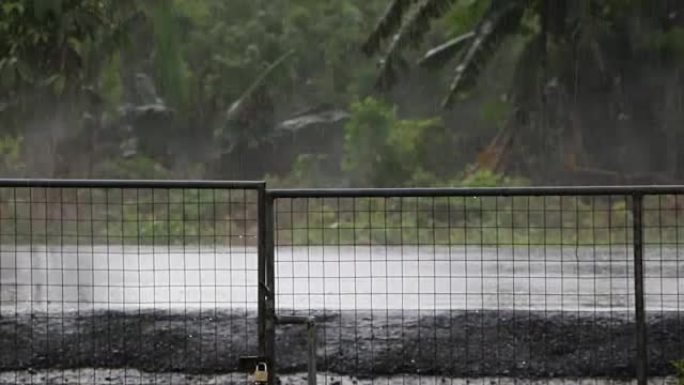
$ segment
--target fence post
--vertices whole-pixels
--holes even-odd
[[[266,242],[267,233],[265,217],[266,213],[266,196],[265,187],[258,190],[258,213],[257,217],[258,237],[258,301],[258,340],[259,354],[265,357],[266,339],[266,309],[267,287],[265,278],[266,276],[266,255],[267,251]]]
[[[633,235],[634,271],[635,305],[636,337],[636,373],[638,385],[647,385],[647,361],[646,318],[644,300],[644,274],[643,253],[644,249],[643,244],[643,195],[635,192],[632,196]]]
[[[275,312],[274,239],[274,198],[270,196],[264,186],[259,192],[258,235],[259,235],[258,252],[258,320],[259,342],[259,353],[267,359],[269,373],[268,384],[273,385],[276,373],[275,350]]]
[[[266,196],[264,211],[264,225],[266,233],[264,238],[265,244],[265,273],[264,277],[267,290],[264,325],[265,337],[265,351],[264,352],[269,362],[269,367],[270,374],[268,378],[268,385],[274,385],[277,372],[277,366],[275,350],[275,325],[276,321],[275,306],[275,298],[276,294],[275,281],[275,233],[276,229],[274,220],[275,198],[267,193]]]
[[[317,353],[317,336],[316,325],[313,319],[309,319],[307,323],[308,345],[308,368],[307,385],[317,385],[317,369],[316,365]]]

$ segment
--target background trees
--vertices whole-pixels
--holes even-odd
[[[483,77],[491,76],[486,70],[497,55],[511,55],[513,69],[505,96],[510,109],[503,129],[480,154],[480,167],[521,172],[542,180],[553,180],[555,175],[568,174],[560,180],[587,177],[617,180],[645,176],[621,175],[626,172],[648,174],[645,179],[675,179],[681,177],[680,132],[684,116],[682,108],[682,53],[684,49],[684,3],[666,0],[597,1],[593,0],[569,1],[524,0],[500,1],[430,1],[395,0],[390,2],[386,12],[363,46],[367,53],[381,52],[382,57],[378,80],[380,86],[387,87],[397,82],[407,48],[422,41],[434,21],[453,25],[446,41],[426,53],[419,64],[430,67],[445,67],[450,71],[448,87],[442,87],[443,105],[447,107],[466,99]]]
[[[65,177],[144,177],[269,178],[278,183],[294,185],[443,185],[478,181],[498,183],[515,180],[501,175],[522,176],[536,183],[583,183],[676,182],[682,175],[683,114],[684,4],[675,0],[583,0],[577,1],[505,0],[151,0],[6,0],[0,6],[0,166],[2,174]]]

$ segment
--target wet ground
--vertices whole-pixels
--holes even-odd
[[[220,375],[193,375],[174,373],[148,373],[130,369],[126,370],[96,369],[87,368],[78,370],[25,372],[0,372],[0,384],[37,384],[60,385],[65,384],[96,385],[172,385],[177,384],[196,385],[241,385],[247,382],[244,375],[232,373]],[[329,373],[319,373],[317,377],[317,384],[322,385],[568,385],[572,384],[587,385],[636,385],[636,380],[621,380],[601,378],[565,378],[543,379],[525,379],[505,377],[470,378],[451,378],[432,376],[400,375],[379,377],[372,379],[359,379],[347,376],[340,376]],[[307,385],[307,374],[295,373],[280,377],[280,383],[284,385]],[[658,385],[676,385],[676,379],[671,377],[656,377],[650,379],[649,384]]]
[[[632,252],[627,246],[595,247],[505,247],[493,248],[455,246],[451,247],[407,246],[400,247],[313,247],[278,248],[276,270],[278,305],[285,308],[350,310],[359,309],[407,310],[412,309],[468,310],[489,309],[588,311],[627,310],[635,308]],[[257,252],[252,248],[109,246],[66,246],[53,247],[37,246],[3,246],[0,252],[0,307],[9,311],[52,311],[102,309],[108,310],[230,308],[257,308]],[[648,248],[644,254],[646,307],[653,310],[684,310],[684,259],[677,248]]]
[[[417,384],[417,378],[443,382],[490,378],[553,379],[554,384],[563,379],[632,378],[635,370],[634,278],[629,248],[514,248],[407,247],[279,248],[276,267],[278,312],[314,316],[318,325],[318,368],[358,382],[382,378],[388,383]],[[257,258],[252,248],[72,247],[4,247],[0,252],[0,372],[0,381],[46,383],[77,383],[115,383],[131,376],[139,378],[126,383],[182,383],[232,383],[244,377],[236,375],[238,356],[257,352],[256,294]],[[649,371],[654,376],[671,375],[671,360],[684,358],[684,263],[676,249],[648,249],[645,262],[645,286],[648,317]],[[300,326],[283,326],[278,328],[277,345],[280,368],[295,384],[306,367],[306,333]],[[31,380],[31,375],[42,375],[41,380]]]
[[[318,326],[317,362],[319,370],[365,378],[397,374],[432,375],[452,378],[501,376],[527,378],[596,377],[629,378],[635,371],[634,324],[631,315],[626,313],[508,312],[477,311],[473,312],[431,313],[408,312],[376,313],[358,311],[338,313],[314,313]],[[148,372],[177,372],[189,374],[214,374],[236,372],[239,355],[257,353],[257,326],[254,312],[230,312],[140,313],[98,312],[91,314],[68,313],[60,317],[44,314],[23,314],[0,319],[0,371],[93,368],[133,369]],[[649,316],[649,367],[653,376],[673,373],[670,361],[684,357],[684,314],[670,312]],[[285,373],[306,371],[306,336],[302,326],[279,326],[277,338],[277,351],[281,371]]]

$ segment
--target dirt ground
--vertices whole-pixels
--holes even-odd
[[[75,384],[84,385],[172,385],[177,384],[196,385],[241,385],[247,383],[246,377],[241,374],[203,375],[194,375],[175,373],[147,373],[132,369],[96,369],[89,368],[76,370],[27,372],[0,372],[0,385],[19,384],[34,384],[57,385]],[[343,376],[327,373],[318,373],[317,378],[317,385],[565,385],[574,384],[597,385],[635,385],[635,380],[618,380],[602,378],[580,378],[526,379],[503,377],[465,378],[450,378],[434,376],[401,375],[391,376],[382,376],[372,379],[359,379],[348,376]],[[295,373],[281,376],[279,382],[283,385],[307,385],[307,374]],[[676,385],[676,380],[671,377],[656,377],[650,379],[649,384],[658,385]]]
[[[611,313],[492,312],[480,311],[443,313],[389,312],[358,312],[313,314],[318,324],[318,370],[365,379],[377,379],[382,377],[431,376],[435,378],[529,378],[533,379],[566,378],[631,378],[634,373],[634,323],[630,315]],[[132,375],[145,381],[131,383],[159,383],[159,375],[144,373],[185,373],[169,375],[169,383],[175,383],[174,377],[198,378],[199,383],[233,383],[239,355],[256,353],[258,337],[255,312],[233,310],[224,312],[211,311],[183,313],[156,311],[130,313],[112,312],[50,314],[3,314],[0,318],[0,371],[5,372],[0,380],[19,372],[18,382],[34,372],[47,377],[38,383],[53,383],[53,377],[81,375],[101,383],[98,376],[111,372],[114,379]],[[684,357],[684,323],[680,313],[671,312],[649,316],[649,371],[652,376],[672,375],[670,361]],[[305,330],[299,326],[283,326],[278,328],[277,349],[281,373],[300,373],[306,370]],[[78,368],[103,368],[96,371]]]

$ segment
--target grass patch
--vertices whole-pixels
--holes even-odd
[[[456,245],[501,246],[560,246],[565,245],[595,247],[632,244],[633,222],[629,199],[622,197],[423,197],[278,199],[275,208],[275,235],[277,244],[285,246],[392,245]],[[256,192],[240,190],[83,189],[7,189],[0,191],[0,241],[4,244],[52,244],[175,245],[189,244],[226,245],[257,245],[258,209]],[[676,197],[649,197],[644,201],[643,226],[645,245],[678,245],[684,238],[684,216]]]

